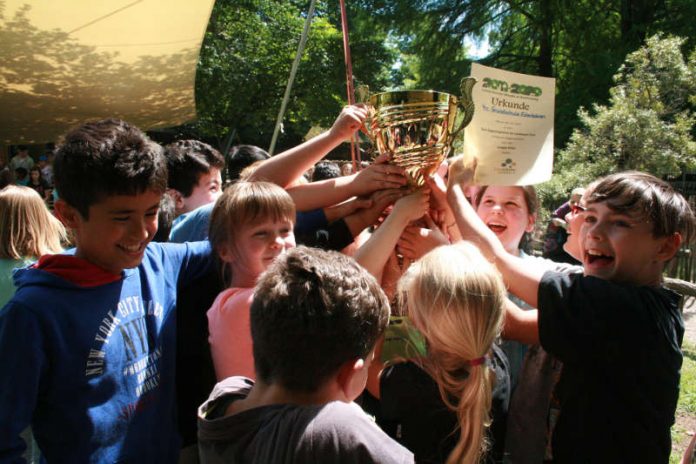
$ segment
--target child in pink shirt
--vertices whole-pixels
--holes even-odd
[[[295,209],[293,201],[287,192],[277,185],[265,182],[239,182],[226,189],[216,203],[211,216],[209,239],[223,267],[223,276],[230,287],[220,293],[207,313],[211,354],[218,381],[231,376],[243,376],[254,379],[254,362],[249,317],[249,311],[253,296],[253,288],[259,275],[281,254],[296,245],[293,232]]]

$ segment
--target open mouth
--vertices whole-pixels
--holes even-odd
[[[497,234],[501,234],[503,232],[507,229],[507,225],[500,223],[494,222],[490,222],[486,224],[493,232]]]
[[[599,251],[595,250],[587,250],[585,254],[586,254],[586,260],[588,264],[601,266],[605,266],[610,264],[614,261],[614,257],[603,253]]]
[[[144,247],[144,245],[143,244],[131,245],[125,245],[119,244],[118,247],[119,248],[129,254],[138,254],[143,251]]]

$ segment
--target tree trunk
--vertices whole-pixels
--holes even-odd
[[[642,45],[647,35],[649,27],[653,21],[658,11],[664,7],[664,0],[621,0],[620,10],[621,16],[620,26],[622,42],[625,46],[627,51],[635,49]]]
[[[552,2],[548,0],[541,0],[539,3],[540,7],[539,36],[539,47],[538,68],[540,76],[553,77],[553,15]]]

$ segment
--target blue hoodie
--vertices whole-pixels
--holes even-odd
[[[19,435],[30,424],[43,454],[48,462],[176,462],[179,450],[175,416],[175,310],[177,282],[193,279],[209,269],[211,252],[207,241],[181,245],[152,243],[147,246],[142,263],[136,268],[124,270],[120,275],[113,275],[86,261],[69,255],[55,255],[42,258],[37,265],[15,272],[16,294],[0,313],[0,462],[19,461],[24,447]]]

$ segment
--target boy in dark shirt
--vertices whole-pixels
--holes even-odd
[[[261,277],[256,287],[250,317],[257,383],[243,377],[231,377],[217,384],[208,401],[199,410],[199,450],[202,461],[208,463],[272,462],[277,463],[302,462],[370,463],[413,462],[413,455],[386,435],[353,401],[364,389],[376,342],[385,329],[389,313],[387,299],[375,279],[350,258],[338,253],[303,247],[297,247],[280,256]]]
[[[493,257],[511,290],[539,311],[520,311],[510,307],[504,331],[508,337],[541,344],[544,349],[561,360],[564,366],[556,392],[560,405],[560,413],[552,438],[552,458],[554,462],[668,462],[671,449],[670,431],[678,398],[682,355],[680,348],[684,329],[678,306],[679,296],[661,286],[663,269],[682,244],[690,241],[694,225],[694,215],[685,199],[668,184],[648,174],[627,172],[607,176],[589,187],[579,241],[584,274],[561,274],[530,266],[504,251],[467,202],[462,187],[470,183],[475,167],[459,161],[451,168],[447,198],[464,237],[474,240],[488,256]]]
[[[43,256],[36,265],[15,272],[16,294],[0,313],[0,460],[18,462],[25,446],[19,435],[29,424],[47,462],[140,462],[175,463],[179,453],[174,394],[176,285],[203,274],[211,265],[211,252],[207,241],[182,245],[150,243],[156,233],[159,203],[167,184],[167,168],[161,147],[147,138],[139,129],[117,119],[89,122],[68,133],[57,150],[54,167],[54,181],[60,197],[54,205],[58,216],[72,231],[77,248],[64,254]]]

